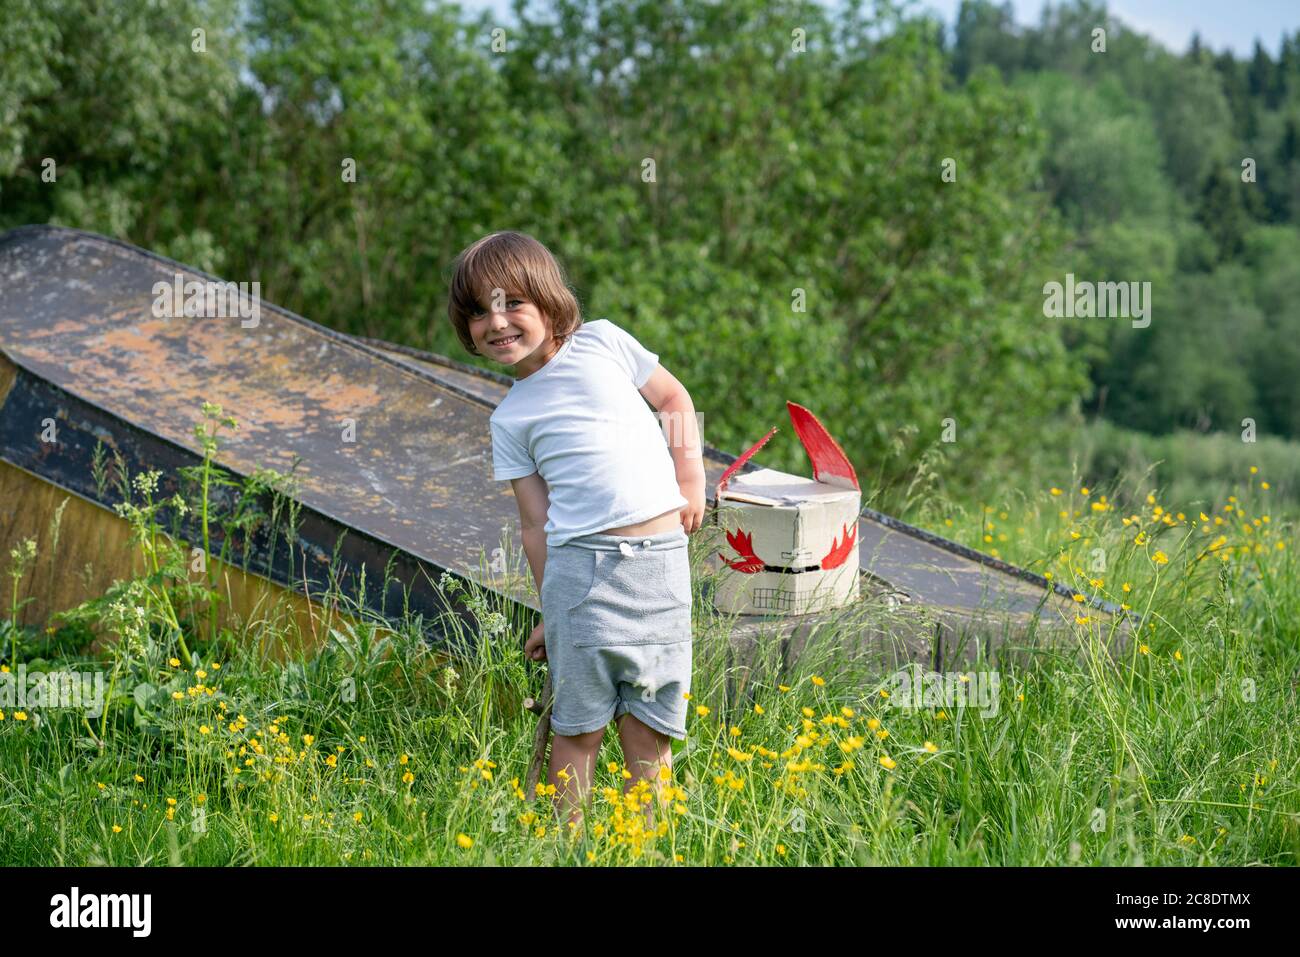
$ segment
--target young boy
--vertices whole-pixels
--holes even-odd
[[[644,778],[661,794],[660,766],[671,768],[670,737],[684,739],[692,652],[691,589],[687,536],[700,528],[705,508],[705,477],[693,404],[685,388],[628,332],[606,319],[582,323],[578,305],[552,253],[531,236],[506,230],[480,239],[457,256],[448,305],[450,320],[467,350],[511,367],[515,382],[490,419],[495,480],[511,480],[520,514],[523,546],[541,598],[542,620],[523,646],[531,660],[547,660],[552,682],[552,745],[548,779],[556,788],[556,811],[579,823],[606,725],[615,718],[626,765],[632,774],[625,791]],[[667,439],[647,400],[670,426]]]

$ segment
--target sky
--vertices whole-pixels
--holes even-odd
[[[1199,31],[1204,44],[1217,51],[1227,47],[1240,57],[1250,56],[1257,36],[1270,54],[1277,55],[1282,32],[1294,33],[1300,26],[1300,3],[1295,0],[1109,0],[1107,7],[1112,15],[1138,32],[1151,35],[1174,52],[1185,52],[1194,31]],[[1037,23],[1045,0],[1011,0],[1019,23]],[[938,12],[949,23],[953,23],[961,0],[922,0],[922,5]]]
[[[1217,52],[1227,47],[1240,57],[1250,56],[1257,36],[1269,52],[1276,56],[1282,32],[1294,33],[1300,26],[1300,2],[1296,0],[1109,0],[1108,7],[1112,15],[1136,31],[1150,35],[1175,52],[1184,52],[1194,31],[1200,31],[1203,43]],[[510,0],[456,0],[464,9],[472,13],[482,10],[494,11],[504,26],[514,22],[510,9]],[[1024,24],[1036,24],[1045,0],[1011,0],[1017,21]],[[951,25],[962,0],[913,0],[918,9],[928,8],[936,12]],[[545,9],[534,0],[530,9]]]

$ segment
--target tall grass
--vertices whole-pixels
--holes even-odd
[[[818,634],[785,672],[774,654],[741,685],[724,618],[697,602],[697,644],[688,741],[676,744],[670,803],[649,830],[641,811],[645,788],[628,790],[615,735],[607,733],[591,810],[578,831],[556,824],[549,795],[523,793],[535,719],[518,701],[540,689],[541,672],[522,657],[525,621],[493,594],[445,575],[440,588],[459,590],[481,627],[474,657],[448,661],[423,641],[419,622],[377,622],[357,608],[316,657],[276,662],[257,650],[279,640],[301,648],[289,624],[245,642],[211,631],[204,613],[176,616],[164,574],[129,582],[101,623],[120,636],[107,660],[85,656],[66,622],[47,634],[6,625],[5,662],[112,671],[118,679],[109,710],[95,727],[74,711],[4,712],[0,731],[0,863],[11,864],[876,864],[1295,864],[1300,853],[1300,735],[1295,686],[1300,669],[1300,588],[1294,564],[1294,518],[1270,513],[1264,472],[1243,476],[1234,496],[1200,512],[1172,515],[1133,483],[1083,491],[1076,483],[967,508],[932,504],[912,516],[963,542],[1043,571],[1078,593],[1129,605],[1142,624],[1117,655],[1104,650],[1115,624],[1079,602],[1066,644],[972,661],[966,678],[997,672],[999,693],[987,709],[951,700],[901,708],[884,675],[851,652],[863,633],[854,627]],[[691,542],[698,584],[705,579],[703,538]],[[10,566],[16,585],[32,555],[20,546]],[[144,533],[152,515],[143,505],[132,514]]]

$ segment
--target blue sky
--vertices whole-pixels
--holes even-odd
[[[1276,56],[1282,32],[1293,32],[1300,27],[1300,3],[1295,0],[1109,0],[1108,7],[1112,14],[1135,30],[1151,35],[1176,52],[1184,51],[1194,31],[1199,30],[1203,42],[1217,51],[1227,47],[1240,56],[1250,56],[1256,36]],[[492,10],[505,25],[513,22],[509,0],[457,0],[468,11]],[[1036,23],[1045,0],[1011,0],[1020,23]],[[951,24],[961,0],[913,0],[919,8],[931,8]],[[533,0],[532,9],[540,9],[537,0]]]

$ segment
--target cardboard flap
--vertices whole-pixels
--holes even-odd
[[[725,470],[717,485],[715,493],[715,501],[719,501],[723,492],[732,476],[766,443],[777,430],[774,426],[766,435],[742,454]]]
[[[794,428],[811,462],[814,478],[821,482],[843,488],[860,489],[855,470],[843,450],[811,411],[800,405],[787,401],[787,408]]]

